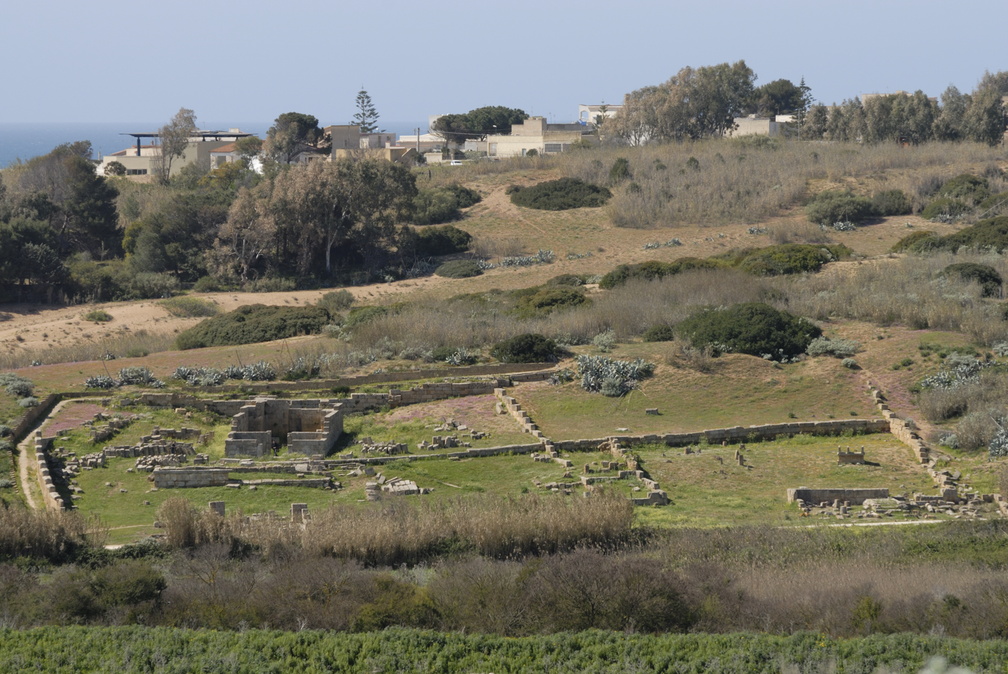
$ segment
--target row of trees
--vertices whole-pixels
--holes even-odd
[[[798,86],[785,79],[779,79],[758,88],[754,86],[757,75],[742,61],[695,68],[685,67],[663,84],[645,87],[626,94],[621,111],[605,124],[606,133],[632,146],[645,143],[691,140],[720,136],[735,127],[734,118],[749,114],[770,115],[794,114],[801,138],[811,140],[831,140],[876,143],[881,142],[974,141],[993,145],[1002,141],[1008,119],[1002,100],[1008,93],[1008,72],[986,73],[974,91],[965,95],[952,85],[942,94],[940,103],[921,92],[866,97],[865,101],[855,98],[833,106],[812,103],[811,89],[802,80]]]
[[[812,105],[800,130],[801,138],[812,140],[861,141],[870,143],[889,142],[904,142],[915,144],[931,141],[971,141],[993,145],[1002,142],[1007,121],[1002,99],[1008,92],[1008,78],[999,77],[1008,73],[1001,73],[997,76],[988,75],[972,94],[964,94],[952,85],[941,96],[940,103],[918,90],[912,94],[896,94],[870,97],[863,101],[857,98],[847,100],[838,106]]]
[[[754,85],[756,74],[741,60],[733,64],[725,63],[697,68],[685,67],[663,84],[641,88],[626,95],[623,107],[615,117],[606,123],[607,131],[631,145],[653,142],[692,140],[721,135],[734,127],[734,119],[751,111],[779,114],[804,110],[808,101],[808,89],[803,83],[799,88],[785,80],[778,80],[758,90]]]

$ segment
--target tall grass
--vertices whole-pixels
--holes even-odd
[[[965,283],[940,276],[940,272],[952,262],[977,262],[990,265],[1003,275],[1008,271],[1008,265],[1001,256],[962,253],[958,255],[942,254],[926,257],[913,257],[847,266],[834,272],[779,280],[780,287],[786,292],[792,312],[817,319],[842,318],[866,321],[880,325],[901,324],[917,329],[929,328],[964,332],[978,343],[988,345],[1008,339],[1008,322],[1003,320],[1001,306],[982,298],[982,289],[975,283]]]
[[[178,548],[239,541],[267,550],[292,546],[315,556],[329,556],[374,565],[395,565],[418,562],[451,550],[470,550],[495,558],[551,553],[583,545],[611,545],[627,540],[633,519],[631,503],[618,494],[601,494],[578,501],[561,497],[530,495],[507,499],[484,497],[432,502],[397,499],[366,506],[335,506],[314,514],[306,526],[262,519],[222,518],[211,513],[198,511],[183,499],[170,499],[161,506],[158,516],[166,525],[168,543]]]
[[[919,210],[941,182],[965,171],[978,171],[1001,160],[999,149],[971,143],[948,144],[932,143],[911,147],[883,144],[867,146],[838,143],[823,143],[741,138],[637,147],[606,147],[585,151],[573,151],[551,157],[519,158],[497,162],[479,162],[437,173],[434,183],[466,180],[532,169],[555,169],[559,175],[577,178],[598,185],[608,185],[610,169],[620,157],[628,160],[631,177],[621,184],[607,208],[616,226],[643,228],[681,224],[718,224],[761,221],[802,203],[818,183],[869,191],[864,196],[883,189],[901,189],[911,197],[915,210]]]
[[[589,295],[590,303],[538,317],[521,317],[514,312],[515,301],[502,294],[458,298],[448,301],[411,303],[396,314],[389,314],[355,327],[348,339],[358,348],[365,348],[385,340],[398,344],[419,345],[429,348],[448,346],[482,347],[525,333],[539,333],[565,344],[582,344],[590,342],[595,336],[610,329],[621,339],[639,335],[655,324],[672,324],[689,315],[698,306],[763,301],[772,288],[767,281],[732,270],[697,270],[656,282],[639,281],[628,283],[610,291]]]
[[[174,336],[169,334],[153,334],[143,330],[129,333],[120,333],[103,338],[96,342],[87,342],[42,348],[23,349],[0,354],[0,369],[16,369],[26,367],[36,363],[48,364],[91,361],[95,360],[108,359],[109,355],[119,358],[144,356],[149,354],[173,349]]]
[[[42,510],[38,511],[0,505],[0,559],[14,559],[20,557],[43,559],[53,562],[64,562],[73,558],[83,549],[103,541],[104,532],[96,528],[83,517],[73,512]]]

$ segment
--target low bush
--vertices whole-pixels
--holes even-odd
[[[562,353],[555,341],[540,334],[525,333],[495,344],[491,351],[493,357],[503,363],[523,363],[552,362]]]
[[[3,387],[4,391],[10,395],[19,398],[29,397],[34,393],[34,383],[29,379],[13,373],[0,373],[0,387]]]
[[[434,272],[439,276],[450,278],[467,278],[477,276],[482,274],[482,270],[479,265],[475,260],[451,260],[440,265]]]
[[[608,189],[587,183],[574,178],[563,178],[556,180],[543,182],[527,188],[521,189],[511,194],[511,200],[516,205],[533,209],[558,211],[586,207],[599,207],[604,205],[612,195]]]
[[[871,201],[871,206],[875,215],[882,216],[886,216],[907,215],[912,213],[912,203],[908,195],[901,190],[898,189],[879,191],[873,195]]]
[[[974,263],[956,263],[948,266],[940,273],[944,277],[956,278],[965,282],[974,282],[981,286],[982,297],[1000,297],[1003,281],[1001,276],[992,266]]]
[[[811,222],[821,225],[830,226],[837,222],[861,222],[874,214],[872,202],[863,197],[857,196],[849,192],[837,191],[825,191],[815,196],[806,207],[806,215]]]
[[[165,273],[153,273],[146,272],[135,274],[129,282],[130,289],[134,297],[140,299],[169,298],[180,289],[180,282],[176,276]]]
[[[416,248],[416,255],[423,257],[433,257],[461,253],[468,250],[472,242],[472,236],[467,232],[451,225],[424,228],[417,231]]]
[[[544,316],[557,310],[570,308],[585,304],[588,300],[584,292],[581,288],[565,286],[547,287],[533,287],[516,293],[518,300],[516,306],[516,311],[521,317]]]
[[[83,315],[84,320],[96,323],[101,323],[113,321],[113,316],[103,309],[96,309],[91,311],[90,311]]]
[[[609,171],[608,177],[610,185],[615,185],[633,177],[630,169],[629,160],[624,157],[618,157],[614,162]]]
[[[930,230],[918,230],[902,238],[891,247],[890,252],[896,253],[907,252],[924,252],[933,248],[940,238],[936,233]]]
[[[838,338],[836,339],[831,339],[824,337],[817,337],[810,342],[805,352],[810,356],[829,355],[839,358],[846,358],[852,356],[860,350],[861,345],[858,341],[854,340]]]
[[[163,300],[159,304],[168,311],[171,315],[184,318],[195,317],[208,317],[217,315],[219,312],[219,308],[216,303],[210,300],[188,296],[179,296]]]
[[[817,272],[825,263],[848,257],[851,253],[850,249],[842,245],[785,244],[781,244],[751,251],[742,256],[737,265],[742,270],[753,275],[770,276]]]
[[[966,248],[978,250],[988,250],[1000,253],[1008,248],[1008,216],[1000,216],[979,221],[974,225],[967,227],[956,232],[939,238],[933,242],[933,249],[949,250],[954,252],[962,248]]]
[[[599,287],[603,289],[610,289],[620,286],[633,279],[647,280],[652,281],[679,274],[688,271],[698,269],[712,269],[723,268],[725,264],[716,260],[684,257],[671,262],[649,261],[641,263],[620,265],[603,276],[599,283]]]
[[[982,202],[990,196],[990,188],[987,179],[969,174],[962,174],[943,183],[937,192],[938,196],[962,202],[970,208]]]
[[[668,342],[675,340],[675,332],[672,326],[665,324],[658,324],[647,329],[642,336],[643,341],[648,342]]]
[[[250,281],[246,283],[243,289],[250,292],[262,293],[271,292],[282,292],[297,290],[297,283],[295,279],[283,277],[274,277],[270,276]]]
[[[234,311],[208,319],[181,333],[176,340],[177,349],[186,349],[254,343],[269,341],[302,335],[318,334],[330,320],[329,312],[325,308],[315,306],[297,307],[267,306],[258,304],[240,307]]]
[[[585,285],[586,281],[586,277],[574,274],[562,274],[549,279],[546,283],[547,286],[554,287],[577,287]]]
[[[789,314],[762,303],[745,303],[726,307],[702,310],[676,325],[676,333],[697,347],[709,346],[719,352],[741,353],[765,357],[775,360],[784,360],[804,353],[813,339],[821,335],[821,329],[806,319]]]
[[[355,327],[372,321],[385,316],[389,314],[390,310],[387,306],[363,306],[352,308],[341,325],[344,329],[349,330]]]
[[[324,293],[315,304],[328,311],[331,316],[348,309],[353,305],[355,299],[352,293],[345,289],[341,289]]]
[[[576,360],[582,388],[587,391],[601,393],[608,397],[621,397],[637,387],[639,381],[652,375],[654,371],[655,365],[640,359],[629,361],[616,360],[602,356],[578,355]]]
[[[462,217],[461,210],[477,203],[482,199],[479,193],[471,189],[455,184],[451,185],[421,189],[414,199],[414,211],[413,222],[417,225],[429,225],[445,223],[457,220]]]
[[[956,220],[971,210],[970,206],[959,200],[946,197],[940,197],[931,201],[921,212],[921,217],[927,220],[943,222],[951,222]]]

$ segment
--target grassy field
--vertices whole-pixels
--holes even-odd
[[[743,455],[747,466],[739,466],[733,457],[738,446],[704,446],[701,453],[686,455],[681,448],[647,447],[638,451],[652,477],[658,481],[674,503],[668,507],[643,509],[640,514],[641,521],[653,525],[674,525],[715,526],[722,525],[819,523],[800,519],[798,507],[786,502],[786,489],[802,486],[812,488],[888,488],[891,495],[934,492],[933,484],[908,448],[887,433],[856,436],[824,437],[801,436],[769,442],[747,443]],[[867,462],[878,465],[837,466],[837,446],[865,449]]]
[[[815,420],[854,418],[874,418],[877,414],[862,386],[858,373],[843,368],[838,359],[811,359],[799,363],[783,365],[744,355],[726,355],[714,360],[713,372],[704,373],[663,364],[663,353],[671,348],[662,344],[633,344],[622,346],[610,356],[623,359],[642,357],[658,364],[654,376],[643,381],[639,389],[621,398],[611,398],[582,390],[577,380],[558,387],[547,383],[536,383],[521,387],[512,393],[548,438],[555,440],[606,437],[625,427],[632,434],[683,432],[743,425],[786,422],[792,419]],[[647,408],[658,408],[660,415],[646,415]]]

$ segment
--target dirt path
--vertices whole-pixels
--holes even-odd
[[[28,507],[33,510],[38,509],[37,505],[32,494],[31,485],[29,474],[28,463],[31,458],[29,447],[33,447],[33,434],[30,433],[18,446],[19,453],[18,458],[21,489]]]
[[[40,505],[36,501],[32,492],[33,486],[37,484],[37,472],[38,466],[35,466],[34,453],[34,439],[36,431],[40,430],[62,407],[69,403],[77,402],[77,400],[62,400],[45,417],[41,418],[18,445],[18,458],[20,483],[22,492],[29,508],[34,509],[44,508],[44,503]],[[35,468],[29,468],[29,461]]]

